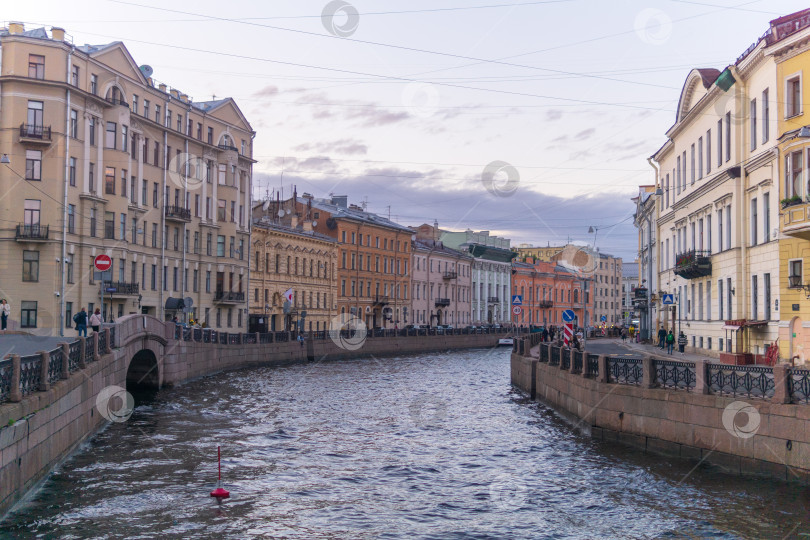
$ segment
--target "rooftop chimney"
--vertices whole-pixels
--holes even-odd
[[[10,22],[8,26],[8,30],[10,34],[20,34],[24,32],[24,24],[20,22]]]
[[[63,28],[57,27],[52,27],[51,29],[52,39],[56,41],[64,41],[65,37],[65,31]]]
[[[166,93],[167,85],[163,83],[160,83],[159,86],[159,90]]]
[[[298,224],[298,217],[296,213],[293,213],[291,216],[290,227],[294,229],[297,228]]]
[[[312,232],[313,230],[312,221],[308,220],[304,221],[303,221],[302,225],[303,231],[308,232]]]
[[[179,99],[179,91],[175,89],[171,89],[170,92],[170,94],[174,97]]]
[[[184,93],[180,93],[180,98],[182,101],[187,103],[188,101],[188,95]]]

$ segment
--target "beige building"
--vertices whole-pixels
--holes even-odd
[[[337,282],[336,275],[337,253],[337,241],[330,237],[313,231],[312,221],[305,221],[299,225],[297,216],[293,216],[284,226],[271,217],[261,217],[261,208],[256,208],[251,240],[253,256],[250,278],[250,331],[264,332],[294,330],[297,324],[307,331],[329,330],[332,318],[337,314]],[[292,289],[293,300],[285,311],[285,293]]]
[[[232,99],[196,103],[183,93],[153,80],[150,67],[137,65],[121,41],[97,46],[75,46],[60,28],[25,30],[22,24],[13,23],[0,31],[0,153],[7,154],[11,164],[0,167],[0,185],[5,195],[0,201],[4,218],[0,244],[1,294],[12,303],[11,327],[43,334],[73,333],[71,318],[82,307],[101,307],[100,289],[105,289],[107,320],[129,313],[144,312],[162,318],[187,317],[171,299],[192,298],[194,318],[222,330],[246,330],[249,220],[253,130]],[[93,259],[102,253],[112,258],[112,275],[104,285],[94,278]]]
[[[566,245],[558,246],[537,247],[527,244],[522,244],[517,247],[513,247],[512,250],[518,254],[518,259],[521,260],[528,258],[539,261],[547,262],[551,262],[554,256],[562,252]]]
[[[666,134],[668,140],[652,157],[657,167],[657,225],[655,229],[658,269],[658,307],[654,324],[682,330],[687,336],[691,348],[731,363],[749,362],[777,339],[779,322],[778,299],[779,267],[778,230],[779,208],[777,144],[777,116],[783,107],[777,101],[776,63],[768,50],[768,40],[764,37],[758,40],[732,64],[723,69],[693,69],[686,78],[677,108],[675,122]],[[675,308],[661,306],[663,292],[674,295]]]

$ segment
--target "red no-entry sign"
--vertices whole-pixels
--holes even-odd
[[[106,254],[102,254],[95,257],[94,262],[95,269],[101,272],[104,272],[110,269],[112,265],[112,261],[110,257]]]

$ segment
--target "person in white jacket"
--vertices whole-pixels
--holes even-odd
[[[89,323],[95,333],[98,333],[101,325],[103,321],[101,313],[99,308],[96,308],[94,313],[90,316]]]
[[[10,316],[11,310],[10,306],[4,298],[0,302],[0,330],[6,330],[7,328],[8,317]]]

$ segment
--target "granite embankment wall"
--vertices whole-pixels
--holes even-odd
[[[523,355],[516,346],[511,359],[512,383],[532,396],[574,419],[579,429],[595,438],[623,443],[651,453],[689,459],[716,466],[734,474],[757,475],[810,484],[810,407],[807,403],[808,370],[794,370],[785,365],[758,368],[720,365],[703,362],[679,362],[664,358],[621,359],[592,355],[572,355],[566,350],[541,349],[541,358],[528,355],[530,344],[526,342]]]
[[[306,340],[303,347],[289,335],[221,334],[209,332],[177,335],[175,326],[147,316],[138,315],[119,319],[118,323],[87,339],[73,339],[56,350],[25,357],[14,356],[0,361],[0,515],[4,514],[85,439],[109,421],[109,411],[117,411],[122,405],[121,397],[111,397],[110,387],[126,388],[138,382],[154,387],[169,386],[220,371],[262,366],[277,366],[310,361],[327,361],[368,356],[385,356],[433,351],[494,346],[501,334],[481,334],[428,336],[370,337],[356,350],[341,348],[326,336]]]

